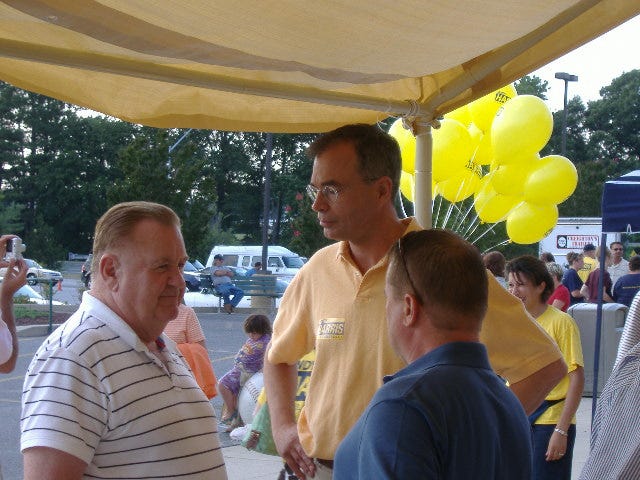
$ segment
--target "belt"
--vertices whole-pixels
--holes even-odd
[[[317,458],[315,460],[320,464],[330,469],[333,469],[334,467],[334,462],[333,460],[329,460]]]

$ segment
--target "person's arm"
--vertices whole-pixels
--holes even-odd
[[[18,340],[17,333],[13,311],[13,295],[26,281],[26,275],[28,268],[23,260],[11,260],[8,266],[3,280],[0,286],[0,314],[10,336],[11,342],[11,351],[9,355],[4,355],[3,361],[0,365],[0,373],[10,373],[15,367],[18,355]]]
[[[605,287],[603,287],[603,302],[609,303],[613,303],[614,301],[612,297],[607,293],[607,288]]]
[[[560,299],[556,298],[557,299],[554,299],[551,305],[556,308],[560,310],[564,307],[566,302],[565,302]]]
[[[311,458],[307,456],[300,442],[295,417],[295,410],[294,403],[297,386],[297,366],[284,363],[272,364],[268,359],[268,345],[265,357],[263,372],[268,405],[271,418],[272,432],[278,453],[293,470],[300,480],[315,476],[315,466]]]
[[[583,367],[579,366],[568,374],[569,380],[569,385],[562,412],[558,421],[555,427],[566,433],[571,425],[571,421],[575,414],[581,401],[584,385],[584,371]],[[546,461],[550,461],[559,460],[562,456],[557,453],[566,454],[568,437],[558,432],[554,431],[551,436],[546,453]]]
[[[523,379],[510,385],[511,389],[521,402],[527,415],[531,414],[540,405],[547,395],[560,381],[567,373],[567,367],[563,359],[558,359]]]
[[[589,290],[587,284],[585,284],[587,283],[583,284],[579,292],[581,297],[582,297],[587,301],[589,301],[589,294],[588,296]],[[573,296],[576,297],[576,295]]]
[[[24,480],[56,480],[60,479],[71,480],[81,479],[86,469],[87,465],[85,462],[74,456],[65,452],[51,448],[45,447],[32,447],[23,451]]]

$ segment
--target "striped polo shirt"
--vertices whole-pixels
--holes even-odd
[[[47,338],[36,353],[26,374],[22,399],[21,450],[39,446],[62,450],[88,463],[85,477],[112,479],[137,478],[227,479],[226,472],[217,434],[217,422],[211,405],[198,386],[173,342],[165,337],[166,345],[159,354],[162,359],[151,353],[130,327],[104,304],[85,292],[79,310]]]

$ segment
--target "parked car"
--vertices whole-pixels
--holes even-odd
[[[199,270],[191,261],[187,261],[184,267],[183,273],[183,277],[185,281],[188,291],[198,291],[200,288],[200,279]]]
[[[206,267],[197,259],[191,260],[191,262],[194,266],[195,266],[198,271],[203,269]]]
[[[85,288],[90,288],[91,272],[91,264],[93,255],[89,254],[87,258],[83,264],[81,268],[81,280],[85,286]]]
[[[29,303],[41,305],[49,305],[49,300],[44,298],[37,292],[31,287],[27,285],[24,285],[14,293],[14,299],[18,299],[18,297],[21,299],[27,299]],[[59,301],[53,300],[51,305],[63,305],[63,303]]]
[[[63,278],[62,274],[58,271],[43,268],[43,267],[34,260],[24,258],[28,268],[27,275],[27,283],[32,286],[37,284],[39,280],[55,280],[56,284],[64,279]],[[6,272],[6,267],[0,269],[0,277],[3,278]]]

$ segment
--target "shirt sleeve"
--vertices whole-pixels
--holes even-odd
[[[526,378],[550,364],[562,358],[562,354],[553,340],[527,313],[521,301],[504,289],[489,274],[489,297],[488,308],[481,330],[480,339],[486,346],[492,368],[501,376],[513,384]]]
[[[13,352],[13,339],[10,331],[8,327],[4,321],[0,318],[0,364],[4,364],[6,362],[10,359]]]
[[[187,343],[198,343],[205,340],[205,336],[201,327],[200,323],[194,310],[190,307],[185,307],[188,309],[186,315],[186,335]]]

